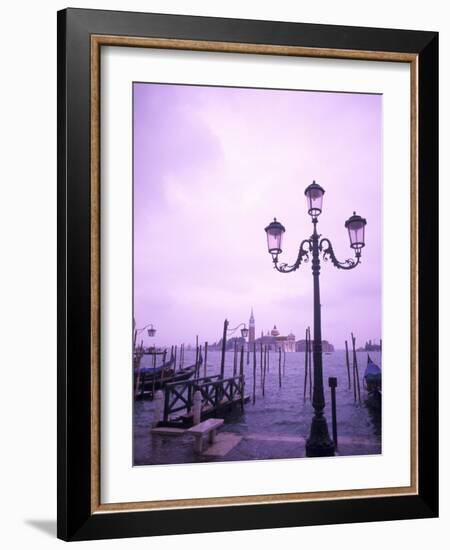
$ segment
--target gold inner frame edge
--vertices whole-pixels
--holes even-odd
[[[413,495],[418,494],[418,293],[418,93],[418,55],[409,53],[318,48],[226,42],[134,37],[107,35],[91,35],[90,76],[90,119],[91,239],[91,441],[91,513],[211,507],[262,504],[367,498]],[[410,63],[410,170],[411,184],[410,189],[411,265],[410,269],[411,291],[411,363],[410,367],[411,381],[411,419],[410,486],[382,488],[239,496],[111,503],[101,503],[100,494],[100,335],[100,199],[101,188],[100,171],[100,51],[102,46],[135,47],[232,53],[381,61]]]

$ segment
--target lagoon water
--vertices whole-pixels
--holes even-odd
[[[256,404],[251,400],[245,405],[243,413],[238,406],[233,414],[226,417],[222,432],[230,432],[239,436],[239,443],[224,456],[218,457],[194,454],[192,438],[188,436],[152,435],[150,431],[153,417],[153,400],[135,401],[133,434],[134,465],[191,463],[195,462],[284,458],[299,458],[305,456],[305,440],[308,436],[313,410],[308,391],[306,401],[303,397],[304,377],[304,353],[287,353],[281,389],[279,388],[278,365],[278,353],[272,351],[270,355],[269,370],[266,374],[265,397],[262,396],[259,356],[257,354],[256,385]],[[334,376],[338,382],[336,393],[338,437],[337,456],[377,454],[381,453],[381,416],[366,404],[367,392],[364,388],[363,376],[367,361],[367,352],[357,352],[361,392],[361,403],[354,401],[353,387],[348,390],[348,378],[344,351],[336,351],[330,354],[323,354],[323,372],[326,405],[325,409],[330,435],[332,435],[329,377]],[[207,374],[212,375],[220,373],[220,351],[208,351],[207,364]],[[253,395],[253,359],[250,355],[250,365],[245,365],[246,395]],[[232,376],[233,364],[233,352],[226,353],[225,377]],[[185,366],[195,363],[195,351],[185,351]],[[370,352],[371,359],[380,366],[381,358],[379,352]],[[150,356],[144,356],[142,366],[150,365]]]

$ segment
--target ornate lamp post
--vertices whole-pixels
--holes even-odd
[[[330,260],[336,268],[347,270],[353,269],[360,263],[361,251],[365,245],[364,238],[364,229],[367,221],[355,213],[344,223],[349,235],[351,248],[355,250],[355,259],[348,259],[342,262],[336,258],[330,240],[317,233],[318,216],[321,214],[324,189],[314,181],[305,190],[308,207],[308,212],[312,219],[313,231],[311,237],[301,242],[297,259],[293,265],[278,262],[278,257],[282,252],[282,240],[285,229],[283,225],[275,219],[265,229],[267,236],[268,251],[272,256],[275,269],[282,273],[289,273],[298,269],[302,262],[308,261],[310,254],[312,259],[313,288],[314,300],[314,328],[313,351],[314,379],[313,400],[314,414],[311,425],[310,434],[306,444],[306,456],[334,456],[334,444],[329,435],[326,419],[323,412],[325,406],[323,382],[322,354],[321,314],[319,278],[320,270],[320,253],[324,260]]]

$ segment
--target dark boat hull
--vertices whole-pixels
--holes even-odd
[[[176,382],[185,381],[192,377],[196,373],[196,368],[195,364],[175,372],[174,368],[164,369],[163,373],[161,368],[158,372],[152,372],[150,369],[140,373],[139,382],[136,378],[135,384],[136,390],[135,394],[136,398],[148,397],[153,398],[153,393],[156,391],[164,388],[166,384]]]
[[[368,392],[367,398],[366,399],[366,403],[368,407],[376,411],[380,411],[381,410],[382,398],[382,394],[380,390],[379,389],[375,389],[373,390]]]
[[[367,389],[369,393],[381,391],[382,377],[381,371],[380,367],[373,362],[368,354],[367,366],[364,375],[364,379]]]

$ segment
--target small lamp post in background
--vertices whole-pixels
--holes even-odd
[[[345,222],[345,226],[348,230],[351,248],[355,251],[355,259],[348,259],[343,262],[338,261],[334,253],[331,242],[328,238],[322,238],[317,232],[318,217],[322,211],[323,196],[326,191],[314,181],[305,190],[308,208],[308,214],[312,217],[313,231],[312,236],[301,242],[297,259],[292,266],[285,263],[279,264],[277,259],[282,252],[282,241],[285,227],[275,219],[265,228],[267,239],[268,250],[272,257],[275,269],[282,273],[289,273],[298,269],[303,261],[308,261],[310,254],[312,258],[313,290],[314,298],[314,328],[313,351],[314,379],[313,400],[314,414],[311,425],[310,434],[306,444],[306,456],[334,456],[334,444],[329,435],[327,422],[323,412],[325,405],[323,381],[321,319],[320,290],[319,284],[320,264],[320,253],[324,260],[330,260],[336,268],[347,270],[353,269],[360,263],[361,251],[365,244],[365,232],[366,220],[355,213]]]
[[[225,319],[224,324],[223,330],[221,359],[220,376],[223,380],[224,376],[225,366],[225,359],[227,336],[232,335],[241,327],[241,336],[245,339],[247,338],[249,331],[245,323],[241,323],[233,328],[228,328],[229,323],[227,319]]]
[[[134,335],[133,344],[133,349],[137,348],[136,347],[136,342],[138,334],[139,334],[147,329],[147,333],[149,337],[154,337],[156,333],[156,329],[153,326],[153,324],[148,324],[142,328],[138,329],[136,329],[136,324],[134,319],[133,322]]]
[[[227,334],[232,335],[241,327],[241,337],[245,339],[248,337],[249,330],[247,328],[245,323],[240,323],[237,327],[231,328],[231,329],[227,327]]]

